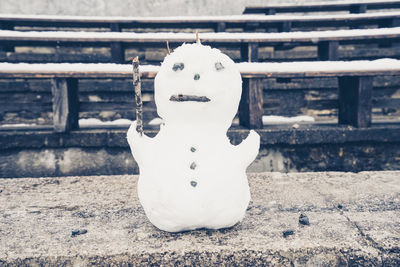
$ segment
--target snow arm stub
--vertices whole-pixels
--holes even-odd
[[[240,144],[235,147],[237,152],[238,156],[245,167],[248,167],[256,158],[259,152],[260,144],[260,138],[259,134],[255,131],[254,130],[250,130],[249,134]]]
[[[137,121],[135,120],[131,125],[127,133],[127,140],[134,158],[139,164],[143,161],[145,156],[151,154],[150,149],[153,139],[145,135],[144,133],[140,134],[137,130]]]

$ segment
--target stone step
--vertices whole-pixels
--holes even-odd
[[[232,228],[221,230],[199,230],[181,233],[167,233],[154,228],[147,219],[139,203],[136,192],[137,176],[100,176],[47,178],[0,179],[0,266],[68,266],[109,265],[117,266],[162,265],[190,266],[194,265],[259,266],[271,265],[280,266],[400,266],[400,171],[388,172],[372,172],[350,173],[331,172],[284,174],[280,173],[249,174],[252,199],[244,220]],[[309,225],[299,224],[299,217],[302,213],[308,217]]]

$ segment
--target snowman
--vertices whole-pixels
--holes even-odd
[[[155,79],[155,100],[158,114],[164,121],[158,134],[152,138],[137,132],[135,121],[126,135],[133,155],[139,166],[140,172],[138,183],[138,196],[146,215],[153,225],[162,230],[170,232],[186,231],[200,228],[217,229],[231,227],[242,220],[250,200],[250,193],[246,173],[246,169],[258,154],[260,138],[256,132],[251,130],[247,138],[238,145],[232,145],[227,136],[227,132],[237,111],[242,91],[242,82],[240,73],[232,60],[217,49],[197,43],[181,45],[172,53],[166,57]]]

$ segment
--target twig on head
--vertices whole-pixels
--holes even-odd
[[[141,93],[141,85],[139,67],[139,58],[135,57],[132,62],[133,70],[133,83],[135,95],[136,105],[136,120],[137,124],[136,128],[137,132],[141,135],[143,135],[143,125],[142,112],[143,114],[142,107],[143,107]]]
[[[169,41],[167,39],[166,43],[167,51],[168,55],[172,54],[171,53],[169,45]]]
[[[197,44],[201,44],[199,37],[198,30],[196,30],[196,42]]]

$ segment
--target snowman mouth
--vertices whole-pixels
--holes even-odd
[[[198,102],[208,102],[211,100],[207,97],[205,96],[187,95],[180,94],[176,95],[172,95],[169,100],[175,102],[185,102],[189,101]]]

